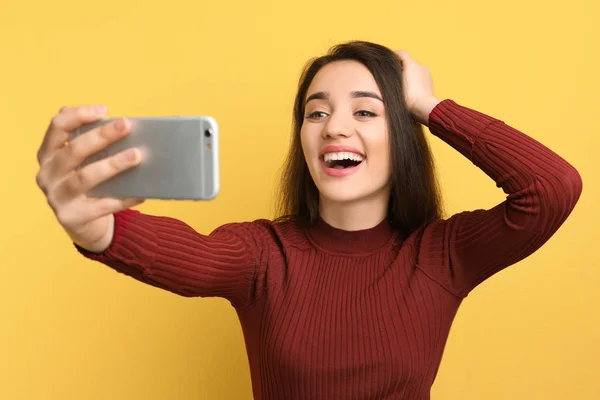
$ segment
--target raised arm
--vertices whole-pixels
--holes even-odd
[[[459,213],[446,220],[434,222],[423,231],[420,244],[419,267],[453,293],[463,297],[478,284],[498,271],[523,259],[541,247],[559,228],[570,214],[579,198],[582,190],[582,180],[574,167],[548,148],[526,135],[496,119],[457,104],[451,100],[445,100],[436,106],[429,117],[429,127],[432,133],[450,145],[484,171],[507,195],[506,200],[489,210],[478,210]]]
[[[476,210],[457,214],[446,220],[433,222],[420,232],[418,237],[419,245],[418,267],[453,294],[463,297],[478,284],[498,271],[523,259],[541,247],[559,228],[570,214],[579,198],[582,190],[582,180],[575,168],[555,153],[540,143],[499,120],[457,104],[451,100],[440,101],[434,96],[432,80],[428,69],[412,60],[405,52],[399,50],[398,55],[403,63],[403,78],[406,103],[415,119],[428,127],[432,133],[461,153],[487,174],[507,195],[507,199],[490,210]]]

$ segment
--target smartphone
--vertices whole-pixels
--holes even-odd
[[[87,194],[93,197],[138,198],[151,199],[196,200],[213,200],[219,192],[219,136],[218,125],[215,119],[209,116],[175,116],[173,117],[142,117],[126,118],[133,123],[129,135],[87,158],[79,167],[80,168],[132,147],[139,148],[143,159],[139,165],[121,173],[98,185]],[[82,126],[72,133],[70,140],[106,123],[116,119],[107,117],[106,119]]]

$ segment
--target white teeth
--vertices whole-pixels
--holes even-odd
[[[341,160],[350,160],[358,162],[364,161],[364,157],[358,154],[349,152],[336,152],[334,153],[328,153],[324,154],[324,160],[325,162]]]

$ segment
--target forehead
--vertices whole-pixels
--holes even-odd
[[[329,92],[333,97],[337,94],[346,95],[350,92],[355,91],[371,91],[381,95],[376,82],[373,76],[366,66],[354,60],[344,60],[330,63],[320,69],[313,79],[308,90],[307,95],[317,92]]]

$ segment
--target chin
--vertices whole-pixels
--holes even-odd
[[[350,203],[355,202],[372,197],[375,191],[350,182],[344,183],[338,182],[334,184],[322,183],[318,186],[321,198],[325,199],[330,202],[341,203]]]
[[[382,179],[383,172],[375,171],[370,173],[362,168],[348,176],[342,177],[333,177],[321,170],[322,166],[319,161],[319,165],[314,165],[310,173],[322,199],[328,202],[346,205],[362,203],[363,202],[370,203],[374,206],[378,206],[382,202],[386,204],[389,200],[390,192],[390,182]]]
[[[336,190],[337,191],[329,190],[320,191],[321,198],[325,199],[330,202],[341,203],[351,203],[361,199],[365,197],[365,195],[351,190],[341,192]]]
[[[324,176],[319,176],[317,181],[315,181],[317,187],[321,198],[329,202],[343,204],[360,203],[364,202],[376,207],[383,203],[387,204],[389,201],[391,186],[389,181],[379,181],[368,176],[358,176],[348,177],[341,180]]]

